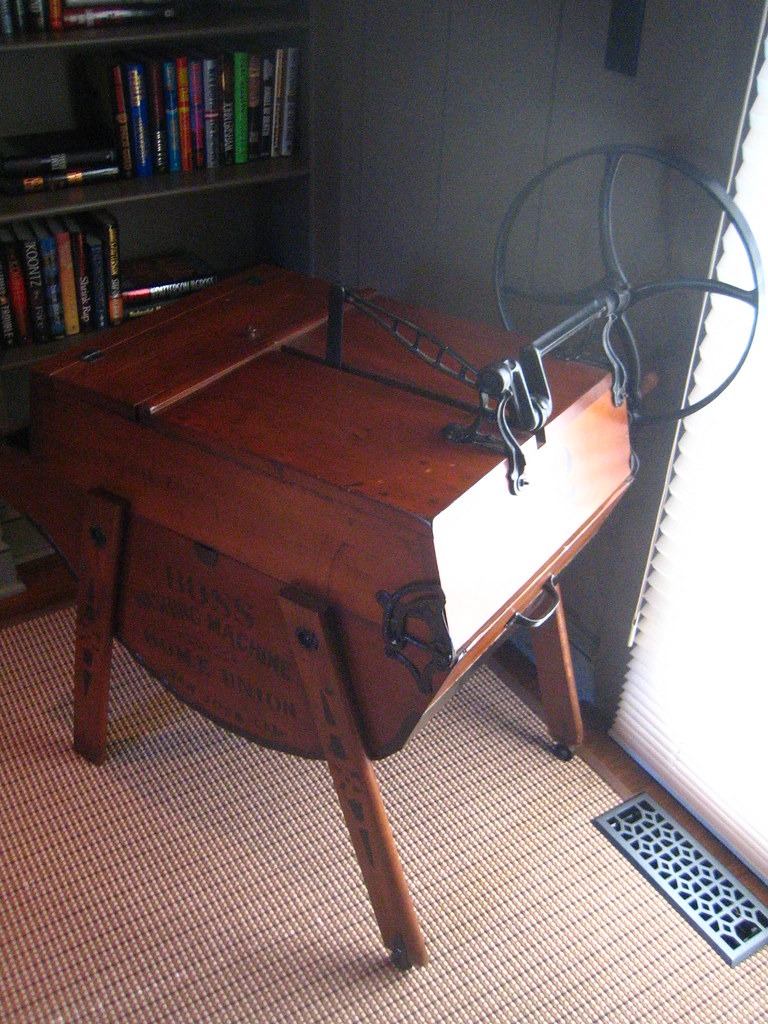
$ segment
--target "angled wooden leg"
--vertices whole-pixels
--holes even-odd
[[[114,619],[117,600],[119,561],[122,550],[126,508],[122,501],[102,492],[94,492],[88,496],[83,523],[80,570],[77,603],[74,690],[74,747],[77,752],[96,764],[102,764],[106,755],[107,719]]]
[[[426,949],[399,858],[376,778],[362,742],[325,607],[294,590],[287,590],[280,598],[282,612],[288,628],[296,659],[327,762],[385,946],[392,951],[393,961],[400,967],[426,964]]]
[[[583,727],[571,657],[567,628],[562,600],[558,600],[556,610],[541,625],[531,630],[531,637],[544,719],[557,747],[560,756],[567,758],[572,750],[583,742]],[[558,599],[561,595],[559,587],[554,585]]]

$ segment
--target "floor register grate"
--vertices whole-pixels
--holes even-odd
[[[595,819],[594,823],[718,952],[732,966],[741,962],[768,942],[768,908],[753,896],[686,831],[646,793],[642,793]]]

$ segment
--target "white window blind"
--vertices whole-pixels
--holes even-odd
[[[628,670],[611,735],[767,883],[768,871],[768,457],[765,450],[768,431],[768,311],[763,307],[753,345],[741,374],[713,404],[686,420],[681,429],[638,615]],[[768,254],[768,64],[765,60],[765,11],[758,54],[757,93],[751,102],[734,189],[735,200],[753,231],[764,262]],[[708,394],[733,368],[749,335],[753,313],[749,306],[715,295],[707,312],[689,402]],[[719,278],[751,289],[752,281],[741,243],[730,229],[725,232],[716,271]]]

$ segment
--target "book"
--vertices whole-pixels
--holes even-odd
[[[91,28],[110,24],[154,20],[168,20],[176,17],[176,7],[172,5],[163,5],[149,4],[135,5],[123,3],[106,6],[91,6],[78,9],[65,8],[62,13],[62,28]]]
[[[190,125],[193,169],[199,169],[205,167],[205,131],[202,66],[202,59],[196,56],[188,57],[188,74],[190,98]]]
[[[236,51],[232,54],[233,72],[233,112],[234,134],[234,163],[238,164],[247,162],[249,157],[248,139],[249,125],[249,91],[250,53],[243,51]]]
[[[54,236],[56,244],[59,280],[65,330],[66,336],[71,336],[79,333],[80,327],[77,303],[77,291],[72,254],[70,235],[63,220],[59,218],[49,218],[47,223],[48,229]]]
[[[94,329],[103,329],[109,325],[109,318],[107,302],[107,287],[105,273],[104,248],[101,236],[89,230],[85,236],[85,242],[91,279],[91,291],[93,310]]]
[[[123,304],[120,279],[121,267],[118,221],[110,211],[96,210],[91,213],[90,218],[95,231],[101,238],[103,247],[108,316],[109,323],[113,326],[123,321]]]
[[[204,113],[206,168],[214,168],[220,166],[221,160],[220,134],[219,70],[217,57],[205,56],[202,60]]]
[[[129,178],[135,175],[135,168],[131,136],[130,111],[125,70],[122,62],[113,62],[108,69],[113,131],[118,155],[118,162],[123,177]]]
[[[283,82],[283,92],[281,106],[280,127],[278,145],[278,152],[280,156],[291,156],[293,152],[296,138],[296,120],[298,97],[299,69],[299,47],[285,47]]]
[[[193,169],[193,161],[191,131],[188,57],[182,55],[175,58],[178,108],[179,135],[181,166],[181,171],[189,171]]]
[[[234,75],[232,54],[226,53],[220,56],[219,61],[220,138],[221,164],[226,165],[234,164]]]
[[[16,335],[10,301],[10,294],[4,259],[0,253],[0,347],[5,348],[12,347],[16,342]]]
[[[37,241],[42,263],[46,300],[46,305],[51,336],[55,338],[65,336],[65,329],[63,309],[58,270],[57,246],[55,237],[43,221],[34,220],[32,226]]]
[[[216,282],[217,276],[209,266],[193,255],[181,251],[162,254],[124,261],[121,274],[123,303],[126,309],[161,302],[195,292]]]
[[[159,59],[150,58],[145,61],[145,70],[150,146],[154,171],[159,174],[165,173],[169,171],[168,137],[165,110],[162,63]]]
[[[0,0],[0,33],[5,37],[12,37],[15,33],[15,28],[13,18],[13,8],[11,0]]]
[[[121,168],[116,164],[108,167],[92,168],[18,178],[3,178],[0,182],[0,189],[7,194],[18,195],[43,191],[50,191],[118,178]]]
[[[43,0],[47,4],[48,20],[48,28],[52,31],[61,31],[63,28],[63,10],[64,0]]]
[[[130,59],[125,66],[125,71],[133,157],[136,176],[149,178],[153,172],[149,136],[147,97],[144,62]]]
[[[253,160],[258,157],[261,126],[261,104],[262,100],[261,89],[262,57],[258,54],[250,54],[249,59],[248,88],[248,122],[247,135],[248,159]]]
[[[46,0],[27,0],[27,9],[28,27],[41,32],[47,30],[47,7]]]
[[[87,332],[94,329],[91,293],[90,270],[85,241],[86,230],[82,223],[75,217],[67,216],[62,219],[70,237],[75,285],[78,317],[81,332]]]
[[[8,294],[14,326],[16,344],[24,345],[31,344],[33,340],[27,292],[22,263],[17,240],[10,228],[0,226],[0,252],[7,282]]]
[[[270,148],[270,156],[275,157],[280,155],[280,143],[282,123],[284,91],[285,83],[285,47],[278,47],[275,52],[274,63],[274,82],[272,98],[272,118]]]
[[[169,170],[172,174],[181,170],[181,158],[177,85],[176,66],[173,58],[162,61],[163,90],[168,147],[168,160]]]
[[[49,173],[58,173],[73,169],[81,170],[86,168],[115,165],[118,156],[116,146],[93,143],[74,132],[61,132],[17,136],[3,139],[0,143],[0,173],[7,176],[23,177]]]
[[[270,156],[271,152],[273,99],[274,97],[275,65],[273,54],[267,54],[262,57],[261,96],[262,120],[259,145],[259,157]]]
[[[45,288],[41,256],[35,235],[30,222],[15,223],[13,229],[19,244],[27,291],[33,340],[38,343],[44,343],[50,339],[50,331],[46,306]]]

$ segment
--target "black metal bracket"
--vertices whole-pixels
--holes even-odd
[[[445,614],[445,596],[438,584],[430,582],[415,582],[400,588],[391,594],[384,590],[377,592],[376,599],[383,609],[382,631],[385,642],[385,653],[407,667],[416,682],[420,692],[430,695],[433,691],[433,677],[436,671],[447,671],[455,662],[456,656],[448,630]],[[428,656],[429,660],[421,668],[415,659],[403,653],[409,647]]]

